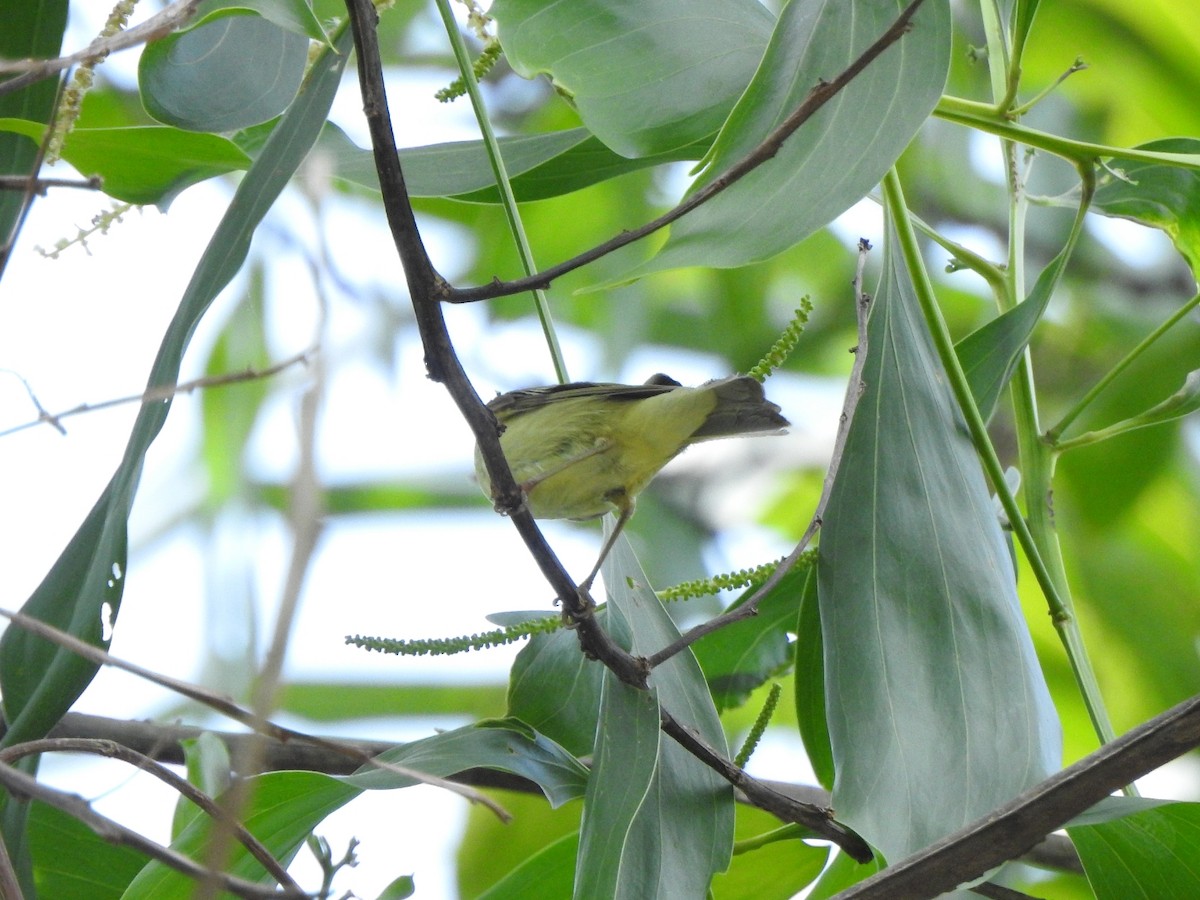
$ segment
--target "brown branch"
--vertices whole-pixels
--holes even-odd
[[[1193,697],[1130,731],[971,824],[843,892],[838,898],[861,900],[915,900],[940,895],[1031,849],[1040,839],[1136,779],[1200,745],[1200,696]]]
[[[865,263],[872,244],[860,237],[858,244],[858,260],[853,283],[857,329],[857,345],[852,351],[855,357],[847,387],[831,460],[824,479],[822,492],[809,524],[793,551],[776,568],[769,578],[743,603],[691,629],[669,645],[648,657],[647,662],[652,669],[702,638],[732,623],[757,616],[759,603],[772,591],[799,560],[820,527],[839,467],[856,407],[866,387],[862,378],[868,347],[868,314],[870,298],[863,290]]]
[[[186,780],[148,757],[118,742],[103,739],[85,738],[48,738],[19,744],[0,750],[0,764],[11,765],[17,760],[29,755],[53,752],[73,752],[99,755],[119,760],[135,767],[159,779],[190,801],[231,832],[246,849],[283,888],[302,894],[301,888],[266,847],[220,804]]]
[[[822,81],[811,90],[803,102],[752,151],[720,175],[665,214],[633,230],[624,231],[607,241],[572,258],[533,275],[509,281],[494,280],[489,284],[459,290],[445,284],[441,298],[452,303],[474,302],[549,287],[552,281],[562,276],[640,239],[674,222],[706,202],[776,155],[786,140],[802,125],[846,87],[889,47],[909,31],[911,20],[925,0],[912,0],[888,29],[841,73],[829,82]]]
[[[439,299],[453,290],[434,268],[421,239],[400,165],[384,85],[376,30],[377,16],[370,0],[346,0],[358,57],[358,72],[386,217],[403,266],[424,351],[428,377],[444,384],[474,434],[490,476],[497,510],[510,516],[536,563],[556,594],[567,616],[576,624],[584,653],[601,661],[624,682],[644,688],[648,671],[644,663],[619,647],[595,621],[590,599],[575,585],[534,522],[500,448],[497,423],[472,386],[453,349]]]
[[[774,815],[785,822],[801,824],[822,838],[832,841],[858,862],[865,863],[874,858],[871,849],[860,836],[834,820],[832,810],[794,799],[753,778],[709,745],[694,731],[681,723],[663,708],[661,712],[661,730],[741,792],[749,803]]]
[[[223,873],[209,871],[186,856],[150,840],[139,833],[95,812],[83,798],[54,789],[41,783],[31,776],[8,765],[0,764],[0,785],[16,798],[34,799],[68,814],[86,826],[102,839],[110,843],[125,845],[157,861],[198,881],[214,878],[226,890],[237,896],[253,900],[283,897],[308,898],[308,893],[286,887],[281,891],[272,886],[263,886]]]

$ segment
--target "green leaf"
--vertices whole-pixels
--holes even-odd
[[[732,790],[727,783],[660,731],[660,706],[720,753],[728,754],[724,735],[701,671],[690,651],[681,652],[653,671],[649,692],[630,688],[605,670],[592,772],[585,801],[575,887],[575,897],[703,897],[714,874],[729,866],[733,828]],[[679,633],[652,590],[626,539],[619,539],[602,568],[609,596],[608,625],[613,638],[636,655],[646,655],[673,641]]]
[[[804,582],[811,569],[793,569],[759,605],[757,615],[726,627],[693,644],[693,651],[703,671],[718,712],[744,704],[753,691],[791,665],[793,656],[788,634],[795,629]],[[730,608],[736,608],[758,590],[756,585],[746,590]]]
[[[182,356],[195,327],[215,297],[235,275],[246,257],[253,232],[316,140],[333,99],[351,42],[347,29],[339,39],[340,53],[326,52],[313,67],[307,90],[287,113],[259,157],[239,185],[232,202],[200,260],[159,349],[146,387],[153,389],[176,385]],[[76,534],[21,611],[97,646],[108,648],[103,624],[117,617],[123,589],[127,548],[127,522],[140,478],[144,457],[163,425],[171,405],[170,399],[141,406],[120,466]],[[8,628],[0,639],[0,690],[8,729],[2,741],[5,746],[43,736],[94,678],[95,665],[17,628]]]
[[[40,896],[57,900],[117,900],[147,861],[144,855],[127,847],[106,841],[68,813],[35,801],[30,807],[28,833],[35,881]]]
[[[379,895],[377,900],[404,900],[414,895],[416,890],[415,879],[411,876],[401,876],[389,884]]]
[[[735,855],[728,871],[717,875],[713,883],[711,897],[715,900],[789,900],[801,892],[819,876],[827,863],[830,852],[828,847],[810,845],[794,838],[772,842],[748,852]]]
[[[201,5],[202,14],[206,15],[210,12],[219,9],[252,11],[282,28],[324,44],[329,44],[329,39],[317,17],[306,0],[209,0]]]
[[[1164,231],[1187,261],[1194,274],[1200,275],[1200,173],[1193,169],[1146,162],[1117,159],[1113,163],[1121,169],[1122,179],[1110,175],[1098,186],[1091,209],[1103,215],[1128,219]],[[1162,152],[1200,154],[1200,138],[1168,138],[1141,145],[1136,149]]]
[[[516,198],[521,201],[540,200],[569,193],[621,175],[668,162],[701,158],[708,144],[700,141],[662,154],[633,159],[618,155],[583,128],[498,139]],[[404,149],[399,154],[410,196],[423,198],[444,197],[461,201],[494,204],[500,201],[483,144],[479,141],[461,141]],[[329,124],[319,146],[334,163],[334,178],[345,186],[365,188],[377,193],[379,189],[372,151],[356,146],[336,125]]]
[[[575,871],[575,860],[579,844],[579,832],[573,832],[549,844],[523,862],[480,895],[477,900],[525,900],[532,897],[567,897],[571,895]]]
[[[0,60],[51,59],[59,56],[67,20],[68,0],[0,0]],[[0,118],[12,118],[44,123],[49,122],[55,106],[58,83],[55,78],[45,78],[19,90],[0,95]],[[0,175],[28,176],[33,172],[38,156],[38,141],[15,133],[0,132]],[[15,235],[25,207],[25,199],[22,191],[4,190],[0,192],[0,249],[7,247]],[[0,254],[0,272],[5,259]]]
[[[471,767],[490,767],[536,780],[552,803],[561,803],[583,794],[588,772],[579,762],[549,740],[515,721],[501,721],[466,727],[398,747],[383,754],[380,760],[446,778]],[[366,766],[354,775],[341,777],[303,771],[269,773],[249,779],[253,791],[240,819],[276,858],[287,864],[312,830],[328,815],[366,790],[403,788],[421,782],[396,772]],[[190,900],[194,891],[194,881],[153,861],[140,872],[123,900]],[[171,847],[198,859],[211,838],[211,820],[196,812]],[[263,868],[240,845],[233,850],[226,872],[255,881],[266,877]]]
[[[956,350],[977,406],[985,420],[990,419],[1022,356],[1034,329],[1043,315],[1073,248],[1069,244],[1042,271],[1027,299],[968,335],[956,344]]]
[[[580,650],[578,635],[572,630],[560,630],[553,633],[534,635],[519,653],[511,669],[508,696],[508,714],[528,723],[576,754],[587,754],[594,746],[604,670],[601,665],[584,657]],[[607,624],[607,613],[601,611],[597,616],[603,628]]]
[[[588,771],[575,757],[549,738],[515,719],[486,721],[402,746],[381,755],[380,759],[439,776],[449,776],[470,768],[485,767],[524,777],[539,784],[553,808],[583,795],[588,779]],[[347,782],[363,789],[391,789],[416,784],[411,778],[382,769],[365,768],[343,779]]]
[[[788,139],[776,156],[673,225],[667,243],[656,257],[631,273],[632,277],[683,266],[733,267],[770,258],[804,239],[863,197],[878,181],[904,150],[941,95],[949,65],[950,29],[949,4],[943,0],[930,0],[916,13],[912,29]],[[795,0],[784,9],[759,70],[719,134],[702,177],[691,187],[692,194],[748,155],[795,110],[815,85],[840,73],[892,24],[906,4],[897,0],[845,3],[822,0]]]
[[[772,28],[772,15],[756,0],[574,0],[568,3],[539,0],[498,0],[491,8],[508,61],[518,73],[528,78],[549,72],[558,88],[570,96],[585,125],[607,146],[629,158],[673,151],[715,133],[758,66]]]
[[[836,767],[833,803],[840,817],[891,860],[899,860],[977,818],[1058,768],[1061,732],[1016,595],[1014,573],[983,474],[930,339],[892,225],[888,223],[882,284],[872,305],[863,394],[852,423],[822,529],[818,568],[829,728]]]
[[[824,872],[809,895],[809,900],[829,900],[851,886],[882,870],[885,866],[885,861],[877,854],[873,860],[861,865],[844,853],[839,852],[832,862]]]
[[[818,580],[814,569],[805,581],[799,616],[795,654],[794,694],[798,728],[808,756],[819,784],[827,790],[832,790],[835,778],[835,766],[830,740],[828,719],[825,702],[825,680],[820,612],[817,588]]]
[[[139,85],[145,110],[157,120],[189,131],[229,132],[261,123],[279,115],[292,101],[301,83],[308,55],[308,41],[302,36],[240,8],[215,12],[193,27],[148,44],[139,60]]]
[[[103,191],[114,198],[137,204],[155,204],[164,210],[178,193],[190,185],[227,172],[247,169],[250,158],[231,141],[216,135],[191,133],[167,127],[140,126],[121,128],[78,128],[72,131],[63,148],[63,158],[85,176],[98,176],[103,179]],[[41,140],[45,130],[43,125],[26,120],[0,119],[0,132],[22,133],[35,141]]]
[[[1200,803],[1174,803],[1101,824],[1069,827],[1068,832],[1078,851],[1086,873],[1098,900],[1188,900],[1200,896]]]

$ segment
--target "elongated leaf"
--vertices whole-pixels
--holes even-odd
[[[1189,900],[1200,895],[1200,803],[1175,803],[1143,811],[1119,820],[1093,825],[1069,827],[1068,831],[1078,851],[1086,873],[1098,900]]]
[[[582,824],[575,890],[577,898],[614,897],[704,896],[713,875],[729,864],[733,824],[732,794],[728,784],[659,730],[659,704],[719,752],[726,753],[724,736],[696,658],[685,650],[654,670],[649,693],[627,687],[606,671],[593,762]],[[679,633],[651,589],[626,540],[620,539],[604,564],[604,579],[609,588],[609,627],[616,640],[642,656],[669,643]]]
[[[822,529],[818,568],[829,730],[836,766],[833,804],[842,818],[894,862],[985,813],[1051,773],[1059,764],[1061,732],[1016,596],[1014,574],[981,469],[928,336],[909,275],[889,223],[882,284],[871,311],[864,394],[857,408]]]
[[[68,0],[0,0],[0,58],[10,60],[35,58],[49,59],[59,55],[67,20]],[[47,78],[20,90],[0,95],[0,118],[12,118],[47,123],[53,112],[58,85],[56,78]],[[38,143],[18,134],[0,131],[0,175],[28,176],[32,173],[38,153]],[[22,191],[0,190],[0,272],[4,271],[4,249],[14,237],[23,213],[25,199]]]
[[[657,256],[630,274],[634,276],[677,267],[694,265],[732,267],[770,258],[804,239],[863,197],[880,179],[905,148],[941,96],[949,67],[950,19],[947,0],[928,0],[917,14],[911,30],[791,137],[773,158],[672,226],[670,238]],[[794,0],[783,10],[762,64],[719,135],[705,171],[692,190],[701,187],[744,158],[800,104],[814,86],[840,73],[889,27],[906,4],[897,0],[863,0],[850,4],[839,0]]]
[[[139,61],[139,86],[147,113],[163,123],[188,130],[206,132],[228,132],[262,123],[280,114],[291,103],[300,84],[308,54],[308,42],[305,37],[241,8],[215,12],[193,27],[148,44]]]
[[[508,714],[528,723],[573,752],[581,755],[590,752],[595,743],[604,670],[602,666],[585,658],[580,650],[578,637],[573,631],[561,630],[552,633],[535,635],[519,653],[510,672],[508,699]],[[602,627],[607,621],[607,613],[600,614]]]
[[[569,94],[586,126],[607,145],[622,155],[633,157],[669,152],[716,133],[758,66],[772,28],[772,15],[756,0],[572,0],[566,3],[543,0],[496,0],[491,9],[506,56],[517,72],[530,78],[542,72],[550,73],[558,87]]]
[[[832,790],[835,777],[835,766],[830,742],[828,718],[825,701],[825,686],[824,659],[816,572],[812,571],[806,579],[799,613],[795,651],[794,693],[798,728],[818,783],[827,790]]]
[[[665,153],[632,159],[618,155],[584,128],[499,139],[499,145],[518,201],[539,200],[572,192],[620,175],[669,162],[701,158],[709,144],[701,141]],[[400,150],[400,158],[411,197],[443,197],[469,202],[495,204],[500,199],[482,141],[467,141],[438,144]],[[321,141],[321,149],[329,154],[335,166],[335,178],[343,184],[380,191],[371,150],[355,146],[342,131],[330,123]]]
[[[308,89],[283,119],[260,156],[245,177],[195,271],[162,342],[148,382],[149,390],[176,384],[180,362],[194,328],[220,290],[233,278],[247,254],[252,234],[314,142],[329,110],[351,42],[348,29],[339,40],[340,53],[326,52],[312,69]],[[98,646],[107,647],[102,626],[116,619],[122,595],[126,563],[127,521],[140,478],[144,456],[161,429],[171,405],[170,399],[141,407],[119,468],[67,548],[24,606],[22,611]],[[8,729],[2,741],[7,745],[40,737],[59,719],[93,678],[96,666],[12,627],[0,639],[0,686]]]
[[[1119,159],[1114,161],[1124,175],[1123,180],[1110,175],[1097,189],[1091,209],[1105,215],[1129,219],[1165,231],[1193,270],[1200,277],[1200,173],[1193,169]],[[1200,138],[1168,138],[1141,145],[1138,149],[1176,153],[1200,154]]]
[[[137,204],[154,204],[164,211],[173,198],[186,187],[212,177],[249,167],[250,158],[232,142],[217,135],[185,132],[174,128],[141,126],[124,128],[74,129],[63,148],[63,158],[86,176],[100,176],[105,193],[118,199]],[[0,132],[13,131],[40,141],[45,126],[23,120],[0,119]]]

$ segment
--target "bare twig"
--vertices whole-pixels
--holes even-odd
[[[940,895],[1031,849],[1040,839],[1127,784],[1200,745],[1200,696],[1195,696],[1130,731],[1081,760],[1026,791],[1012,801],[914,855],[848,889],[838,897],[857,900],[913,900]]]
[[[285,897],[296,898],[308,898],[305,892],[287,887],[281,891],[274,887],[260,885],[223,873],[212,873],[184,855],[150,840],[139,833],[95,812],[85,800],[78,796],[53,789],[11,766],[0,764],[0,785],[16,797],[35,799],[70,815],[107,842],[126,845],[171,868],[198,880],[212,876],[218,879],[224,889],[237,896],[251,900]]]
[[[49,188],[70,188],[92,190],[98,190],[102,188],[103,182],[99,175],[84,179],[68,178],[30,178],[26,176],[0,175],[0,191],[7,190],[31,190],[38,195],[45,196]]]
[[[189,394],[199,388],[210,388],[271,377],[297,364],[308,364],[316,350],[311,348],[262,369],[248,367],[242,371],[204,377],[170,387],[155,388],[142,393],[108,400],[93,404],[85,403],[58,413],[48,413],[38,401],[28,383],[23,377],[14,373],[23,383],[38,412],[38,418],[0,431],[0,438],[46,423],[65,435],[66,431],[60,421],[65,418],[132,403],[144,404],[169,399],[181,394]]]
[[[264,735],[280,741],[297,741],[315,745],[355,760],[360,765],[372,765],[436,787],[441,787],[488,808],[501,818],[507,820],[508,814],[497,803],[486,796],[439,777],[372,758],[357,747],[335,740],[316,737],[280,726],[241,707],[232,700],[195,685],[154,672],[114,656],[101,649],[23,613],[0,609],[0,615],[11,620],[16,625],[60,646],[97,665],[107,665],[128,672],[204,705]]]
[[[0,96],[16,91],[51,76],[81,62],[99,60],[114,52],[130,48],[167,35],[183,26],[194,14],[200,0],[178,0],[141,24],[106,38],[99,38],[82,50],[72,54],[48,60],[25,59],[21,60],[0,60],[0,76],[12,73],[21,73],[0,83]]]
[[[665,227],[705,203],[775,155],[790,136],[849,84],[890,46],[898,41],[909,29],[911,20],[925,0],[912,0],[895,21],[878,39],[833,80],[816,85],[802,103],[753,150],[741,160],[665,214],[637,228],[623,232],[609,240],[570,259],[533,275],[509,281],[496,280],[478,287],[459,289],[443,284],[442,299],[454,303],[474,302],[547,287],[556,279]]]
[[[818,504],[808,526],[794,549],[746,602],[693,628],[663,649],[650,656],[647,661],[652,669],[702,638],[728,625],[757,615],[758,605],[775,587],[798,561],[821,525],[824,513],[838,470],[855,409],[866,387],[861,377],[867,357],[869,296],[863,291],[863,280],[867,255],[871,248],[869,241],[861,237],[858,244],[858,260],[853,284],[857,327],[857,345],[853,350],[855,357],[847,387],[831,460],[827,470]]]
[[[10,765],[24,756],[52,752],[73,752],[100,755],[125,762],[159,779],[193,803],[231,832],[246,849],[280,885],[287,889],[302,893],[301,889],[275,857],[235,818],[230,816],[220,804],[186,780],[149,757],[112,740],[77,738],[48,738],[15,745],[0,751],[0,764]]]

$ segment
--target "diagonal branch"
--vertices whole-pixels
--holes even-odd
[[[925,0],[912,0],[888,29],[841,73],[829,82],[823,81],[811,90],[803,102],[753,150],[737,163],[663,215],[637,228],[627,231],[570,259],[533,275],[505,282],[497,280],[478,287],[458,289],[446,285],[441,297],[451,303],[467,303],[549,287],[553,280],[647,236],[676,221],[712,198],[776,155],[789,137],[848,85],[890,46],[898,41],[910,28],[912,18]]]
[[[401,169],[384,86],[376,29],[377,15],[370,0],[346,0],[357,51],[360,83],[386,215],[405,273],[423,346],[429,378],[444,384],[475,436],[491,479],[497,509],[509,515],[530,552],[570,618],[578,627],[580,641],[586,654],[600,660],[627,684],[644,687],[649,669],[614,642],[593,618],[591,600],[577,588],[534,522],[500,448],[497,422],[478,397],[456,355],[447,329],[439,299],[454,290],[434,268],[421,239]]]

